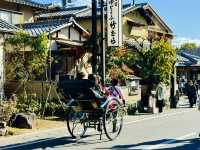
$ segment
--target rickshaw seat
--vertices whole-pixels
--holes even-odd
[[[91,100],[99,98],[99,95],[98,95],[92,89],[95,85],[95,83],[90,81],[91,80],[84,79],[82,80],[67,80],[60,82],[58,87],[60,91],[61,90],[64,94],[65,98],[70,99],[68,98],[72,98],[78,100]]]

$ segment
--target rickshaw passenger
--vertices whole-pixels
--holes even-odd
[[[90,74],[89,73],[88,78],[89,80],[94,83],[95,87],[94,85],[94,89],[102,93],[102,87],[99,76],[98,75]]]

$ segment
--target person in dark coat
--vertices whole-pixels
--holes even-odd
[[[190,80],[187,86],[187,94],[189,101],[191,109],[195,103],[196,105],[197,95],[197,89],[195,85],[194,85],[192,80]]]

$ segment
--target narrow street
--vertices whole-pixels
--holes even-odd
[[[200,149],[200,142],[198,136],[200,129],[200,122],[199,118],[200,112],[198,112],[196,108],[188,108],[187,102],[181,102],[179,108],[168,111],[161,114],[147,115],[137,114],[139,115],[125,117],[124,126],[122,131],[120,135],[116,140],[112,141],[108,141],[104,134],[102,140],[99,140],[99,136],[96,131],[92,130],[88,131],[85,138],[81,139],[78,141],[71,139],[66,129],[66,128],[44,131],[40,133],[28,134],[21,136],[11,137],[4,139],[0,141],[0,150],[13,149],[18,150],[43,149],[54,149],[59,150],[66,149],[75,150],[79,149],[83,150],[96,149],[171,149],[182,149],[186,150],[190,149],[194,150],[196,149]]]

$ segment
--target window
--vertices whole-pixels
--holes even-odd
[[[1,19],[11,24],[19,24],[23,23],[23,15],[16,13],[14,13],[6,11],[0,10],[0,19]]]
[[[12,16],[10,12],[2,11],[0,11],[0,18],[5,21],[9,23],[12,23]]]
[[[12,13],[12,24],[22,24],[24,22],[23,15]]]

